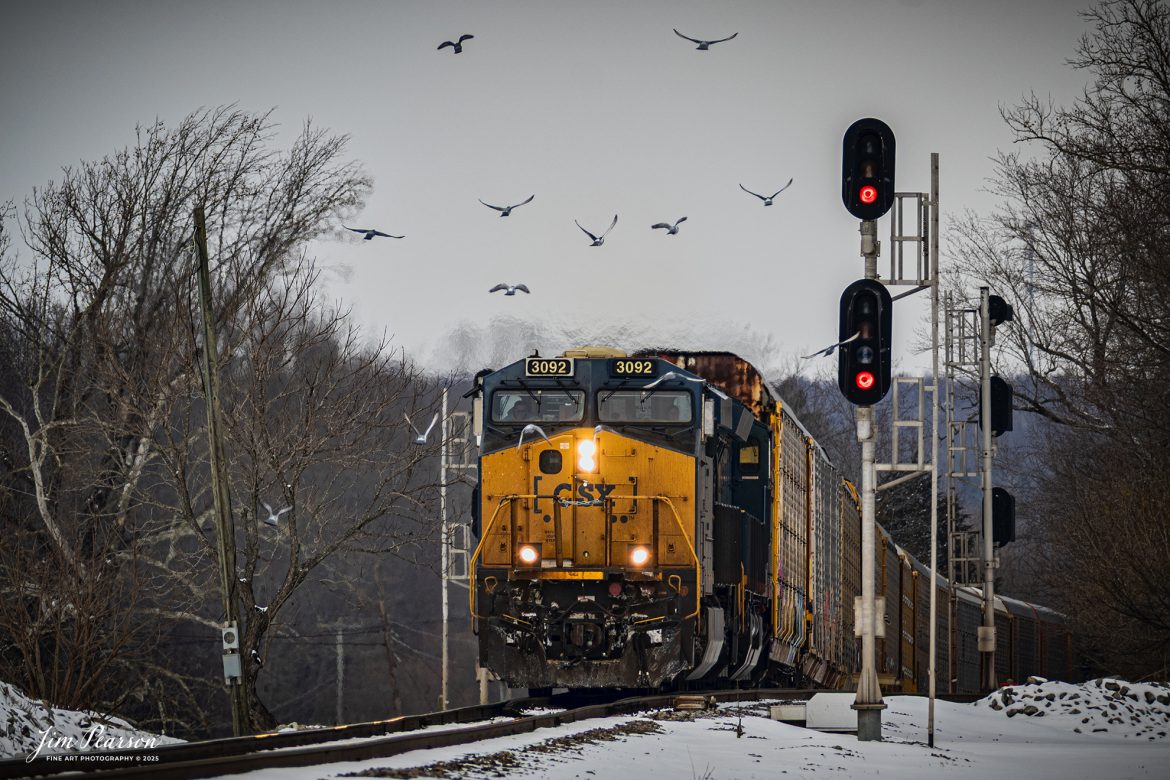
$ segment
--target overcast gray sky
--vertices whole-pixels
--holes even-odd
[[[826,0],[687,2],[510,0],[470,2],[144,1],[6,2],[0,37],[0,200],[21,198],[77,160],[94,160],[132,142],[134,125],[159,118],[172,124],[199,107],[234,103],[250,111],[270,109],[291,136],[305,119],[351,136],[350,154],[364,164],[376,185],[360,223],[408,237],[367,242],[341,234],[316,246],[334,296],[351,305],[365,328],[383,331],[432,367],[443,368],[442,337],[462,322],[481,329],[501,313],[545,323],[552,330],[606,331],[619,343],[725,348],[745,329],[772,338],[782,351],[795,356],[835,341],[839,292],[862,273],[857,225],[840,201],[840,147],[843,131],[856,118],[876,115],[897,134],[898,191],[928,190],[930,152],[941,153],[944,263],[962,262],[947,252],[946,224],[969,207],[986,213],[995,202],[983,191],[993,155],[1012,141],[997,111],[1031,89],[1068,104],[1087,78],[1066,65],[1084,28],[1080,3],[1067,0]],[[922,294],[895,307],[896,354],[905,370],[930,365],[926,357],[909,355],[910,336],[929,302]],[[620,221],[601,248],[592,248],[573,220],[598,233],[618,213]],[[671,27],[696,38],[739,37],[703,52],[672,34]],[[771,194],[793,176],[796,182],[767,209],[737,186]],[[536,200],[505,219],[476,202],[514,204],[534,193]],[[528,283],[532,296],[486,293],[500,281]],[[458,56],[436,46],[463,33],[476,35]],[[688,216],[677,237],[649,227]],[[889,227],[885,218],[878,227],[887,253]]]

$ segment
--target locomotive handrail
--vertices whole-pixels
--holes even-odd
[[[519,498],[524,498],[528,496],[511,495],[500,498],[496,508],[484,528],[479,542],[469,561],[469,602],[470,614],[473,619],[480,617],[476,613],[475,607],[476,595],[476,581],[475,574],[476,562],[489,535],[494,526],[497,517],[504,504]]]
[[[669,498],[662,495],[649,497],[664,502],[671,510],[672,514],[695,563],[696,579],[696,608],[694,612],[687,616],[688,619],[692,617],[696,618],[696,631],[698,628],[699,620],[698,620],[701,609],[701,599],[698,595],[702,588],[701,569],[701,563],[695,549],[686,533],[678,512]]]
[[[500,497],[496,507],[484,528],[479,542],[469,561],[469,606],[471,617],[476,620],[481,617],[476,612],[476,595],[475,576],[476,564],[489,535],[493,529],[500,511],[506,503],[510,504],[517,500],[553,498],[549,495],[531,494],[514,494]],[[670,498],[664,495],[654,496],[631,496],[635,499],[646,499],[663,502],[668,506],[694,562],[696,577],[696,607],[694,612],[688,615],[684,619],[695,618],[698,624],[701,608],[701,600],[698,594],[702,587],[701,572],[701,562],[682,522],[681,517]]]

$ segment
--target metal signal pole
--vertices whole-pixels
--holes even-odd
[[[983,520],[984,612],[983,624],[978,631],[978,647],[982,661],[982,688],[986,691],[994,691],[997,686],[995,663],[996,637],[994,599],[994,578],[995,566],[993,530],[992,439],[990,352],[992,333],[989,308],[989,287],[980,287],[981,351],[980,361],[981,381],[982,458]]]
[[[218,372],[215,363],[218,353],[212,306],[204,208],[200,206],[194,209],[194,241],[197,259],[197,273],[203,331],[203,368],[213,509],[216,520],[221,592],[224,615],[224,667],[231,705],[233,734],[239,737],[248,726],[246,695],[240,675],[239,624],[235,570],[236,552],[228,484],[224,469],[224,458],[221,438]],[[225,651],[229,645],[235,645],[235,652]]]
[[[929,264],[931,279],[931,328],[932,354],[931,455],[931,522],[929,632],[928,691],[928,747],[934,747],[935,723],[937,634],[937,559],[938,537],[938,482],[939,470],[938,447],[939,367],[939,343],[938,328],[939,306],[939,174],[939,153],[931,153],[931,194]]]
[[[885,708],[876,671],[876,639],[875,558],[876,547],[875,504],[876,483],[874,415],[872,406],[858,406],[856,414],[857,426],[857,437],[862,449],[862,532],[861,613],[862,645],[861,668],[853,709],[857,712],[857,734],[860,741],[881,741],[881,710]],[[862,254],[865,260],[865,279],[876,279],[879,245],[876,236],[877,224],[875,220],[863,220],[860,227],[862,238]]]

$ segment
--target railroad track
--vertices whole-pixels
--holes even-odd
[[[30,764],[19,758],[0,762],[0,778],[43,777],[78,771],[103,778],[146,778],[170,780],[213,777],[262,769],[295,767],[387,757],[415,750],[474,743],[483,740],[532,732],[539,729],[580,721],[674,706],[679,694],[672,693],[599,701],[555,712],[525,715],[524,710],[542,707],[556,708],[581,702],[571,694],[550,697],[528,698],[359,724],[168,745],[148,750],[130,750],[107,754],[86,754],[117,756],[119,761],[48,761],[41,758]],[[762,699],[810,697],[815,690],[753,689],[702,692],[716,701],[757,701]],[[466,724],[463,728],[427,731],[428,726]],[[501,723],[484,722],[501,717],[512,718]]]

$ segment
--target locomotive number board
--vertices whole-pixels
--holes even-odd
[[[529,377],[570,377],[574,375],[572,358],[525,358],[525,374]]]
[[[619,358],[610,361],[609,372],[611,376],[626,377],[647,377],[655,375],[655,361],[651,359],[635,359]]]

